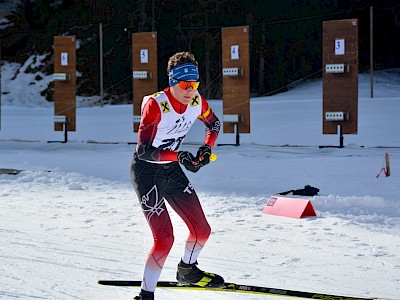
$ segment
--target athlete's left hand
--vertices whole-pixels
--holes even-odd
[[[205,144],[198,148],[197,155],[196,157],[202,166],[207,165],[210,161],[211,152],[211,148],[210,145],[206,144]]]

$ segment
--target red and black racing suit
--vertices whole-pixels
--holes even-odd
[[[186,224],[189,230],[189,235],[186,241],[186,247],[182,260],[187,263],[194,263],[212,231],[207,221],[197,195],[178,162],[177,156],[178,152],[173,150],[153,147],[152,144],[157,132],[162,115],[159,104],[152,97],[142,108],[142,116],[138,134],[138,144],[131,165],[131,180],[140,202],[144,214],[151,229],[154,239],[154,244],[147,257],[142,284],[143,290],[154,291],[163,266],[174,241],[173,229],[168,211],[165,202],[179,215]],[[206,125],[206,131],[204,143],[213,147],[220,128],[220,122],[205,99],[201,95],[201,114],[197,117]],[[173,109],[180,114],[185,113],[188,105],[182,104],[172,96],[170,89],[166,87],[164,91]]]

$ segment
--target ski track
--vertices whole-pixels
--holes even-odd
[[[136,198],[130,185],[72,173],[52,172],[24,172],[15,176],[0,177],[2,191],[0,195],[1,217],[0,235],[2,242],[0,257],[3,262],[0,266],[0,297],[6,299],[20,298],[29,299],[128,299],[136,293],[134,289],[97,286],[97,279],[140,279],[145,256],[152,243],[150,234],[139,209],[135,204]],[[199,193],[214,230],[208,247],[204,249],[201,260],[202,268],[223,274],[227,281],[293,289],[358,296],[379,296],[395,297],[399,287],[400,269],[400,236],[374,223],[359,223],[322,212],[318,218],[292,219],[264,215],[261,211],[266,199],[241,195],[213,195]],[[164,269],[161,279],[166,280],[174,278],[187,230],[175,214],[171,212],[175,228],[176,242]],[[175,299],[177,291],[157,290],[157,298]],[[236,295],[234,299],[269,299],[268,295]],[[196,293],[196,299],[209,299],[211,292]],[[232,295],[218,293],[218,299],[232,299]],[[364,290],[353,291],[354,285],[366,286]],[[237,270],[243,270],[240,276],[229,276]],[[383,282],[388,292],[378,288]],[[179,295],[184,295],[189,292],[179,291]],[[325,288],[316,290],[315,285]]]

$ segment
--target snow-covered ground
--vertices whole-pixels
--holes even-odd
[[[270,97],[251,99],[251,134],[241,134],[241,147],[223,146],[213,148],[219,158],[196,174],[187,173],[199,195],[214,232],[199,259],[199,267],[223,275],[227,281],[280,288],[363,297],[381,297],[385,299],[400,299],[400,202],[399,197],[400,171],[400,75],[398,70],[376,72],[374,99],[369,99],[369,76],[362,73],[359,78],[359,131],[357,135],[344,135],[345,148],[319,148],[320,145],[339,145],[339,136],[322,135],[322,84],[320,80],[303,83],[284,93]],[[137,135],[132,132],[132,106],[78,107],[77,112],[77,131],[69,133],[67,144],[46,142],[63,139],[63,132],[53,132],[53,107],[40,97],[38,83],[30,84],[34,75],[21,72],[12,82],[17,66],[6,64],[3,68],[3,101],[0,137],[0,167],[27,170],[17,175],[0,175],[0,299],[131,299],[139,289],[98,286],[97,279],[141,280],[144,259],[152,243],[152,238],[130,183],[129,164],[134,148]],[[298,219],[266,215],[262,211],[270,196],[288,190],[302,188],[308,184],[321,189],[318,196],[308,198],[316,210],[317,217]],[[274,299],[268,296],[168,290],[157,290],[155,299],[236,299],[240,300]],[[176,241],[161,276],[161,280],[173,280],[187,231],[182,221],[172,212]],[[204,135],[202,124],[197,124],[187,138],[185,149],[195,152]],[[385,165],[385,152],[390,154],[391,176],[377,175]],[[220,134],[219,143],[235,143],[234,134]],[[222,100],[212,100],[211,106],[222,117]],[[116,144],[94,144],[89,141],[112,142]]]

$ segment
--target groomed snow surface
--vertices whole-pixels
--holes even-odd
[[[322,81],[318,80],[302,83],[279,95],[251,99],[251,134],[241,134],[241,146],[215,146],[218,159],[195,174],[187,173],[199,195],[213,232],[199,259],[199,268],[223,275],[227,281],[280,288],[361,297],[381,297],[385,299],[400,299],[400,202],[399,198],[400,174],[400,75],[398,69],[376,73],[373,99],[369,99],[369,74],[359,74],[359,134],[343,136],[345,148],[318,148],[322,145],[339,145],[339,135],[322,135]],[[68,144],[46,142],[63,139],[63,132],[53,132],[53,107],[40,97],[38,84],[30,84],[33,75],[21,71],[16,75],[17,66],[6,64],[3,69],[0,145],[0,168],[25,170],[17,175],[0,175],[0,299],[132,299],[140,289],[98,286],[97,279],[141,280],[145,257],[152,244],[152,236],[141,211],[129,177],[129,164],[135,145],[137,134],[132,132],[132,106],[77,107],[77,131],[68,133]],[[262,211],[270,196],[284,191],[303,188],[307,184],[321,189],[317,197],[299,197],[309,199],[317,213],[317,217],[297,219],[263,214]],[[241,300],[274,299],[269,296],[169,290],[156,291],[156,300],[196,299]],[[175,243],[161,276],[161,280],[173,280],[188,232],[182,221],[170,209],[175,229]],[[195,152],[204,139],[204,127],[199,121],[188,136],[184,149]],[[375,178],[385,165],[385,153],[390,154],[391,176]],[[222,119],[222,100],[210,100],[211,106]],[[235,143],[234,134],[221,134],[218,143]]]

